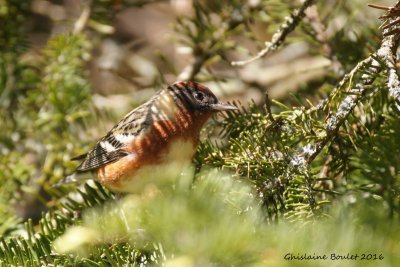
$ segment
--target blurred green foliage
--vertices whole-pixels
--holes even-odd
[[[90,6],[90,16],[83,30],[50,35],[44,48],[37,53],[30,51],[28,23],[33,17],[30,1],[0,0],[0,233],[0,266],[142,266],[146,265],[189,266],[395,266],[400,264],[399,254],[400,167],[400,133],[398,104],[387,94],[386,73],[373,74],[374,81],[338,130],[333,133],[327,132],[326,117],[338,111],[350,89],[365,78],[366,68],[354,74],[340,86],[341,72],[347,73],[379,46],[378,20],[364,22],[358,11],[365,6],[363,1],[330,1],[316,5],[323,24],[329,25],[331,20],[345,17],[347,24],[324,41],[331,49],[331,53],[321,51],[320,38],[307,17],[283,45],[307,42],[311,54],[323,54],[332,61],[338,60],[341,70],[337,71],[330,68],[312,83],[299,85],[295,93],[277,101],[266,98],[265,102],[235,103],[240,109],[213,120],[205,131],[206,138],[200,145],[193,167],[165,187],[148,186],[138,195],[116,196],[97,183],[89,182],[79,186],[53,187],[54,183],[71,173],[76,165],[69,158],[85,152],[93,136],[85,129],[103,115],[95,106],[89,81],[89,64],[105,36],[89,25],[111,24],[116,13],[129,7],[146,6],[155,1],[93,1]],[[255,82],[248,82],[229,65],[232,54],[247,55],[264,47],[260,36],[268,39],[292,10],[299,6],[291,1],[204,1],[193,2],[193,14],[176,15],[174,25],[180,44],[191,48],[193,60],[181,77],[219,84],[233,78],[214,66],[231,70],[245,88],[254,86],[264,94],[268,88]],[[300,152],[307,152],[328,135],[333,136],[309,164],[298,164]],[[295,255],[327,255],[327,260],[285,260],[285,254]],[[330,260],[332,253],[358,255],[359,260]],[[375,259],[361,260],[362,254]],[[262,35],[254,29],[262,27]],[[323,106],[316,104],[324,98]]]

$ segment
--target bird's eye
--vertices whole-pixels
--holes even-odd
[[[203,101],[204,99],[204,94],[200,92],[195,92],[194,96],[196,100]]]

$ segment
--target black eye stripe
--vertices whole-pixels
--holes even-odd
[[[179,82],[168,86],[168,90],[172,91],[174,97],[174,101],[179,105],[182,105],[192,111],[205,111],[203,112],[211,111],[210,106],[218,102],[218,101],[211,91],[206,87],[198,84],[194,82]]]

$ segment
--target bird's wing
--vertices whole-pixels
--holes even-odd
[[[147,116],[148,109],[148,105],[144,105],[132,111],[128,114],[116,125],[96,144],[94,148],[85,155],[78,156],[76,159],[80,159],[84,158],[83,162],[77,167],[77,172],[84,172],[96,169],[100,167],[115,161],[133,152],[126,152],[125,147],[132,142],[144,132],[147,131],[151,123],[148,119],[151,116]]]

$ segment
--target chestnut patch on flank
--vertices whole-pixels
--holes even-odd
[[[176,122],[168,121],[156,121],[148,132],[136,140],[124,149],[131,153],[115,162],[111,163],[97,169],[98,180],[105,185],[117,191],[123,191],[122,187],[128,179],[146,179],[146,177],[136,177],[135,175],[138,171],[147,166],[156,166],[175,161],[190,161],[194,155],[199,140],[198,133],[194,131],[181,131]],[[178,146],[182,146],[180,150]],[[136,181],[130,181],[133,183]]]

